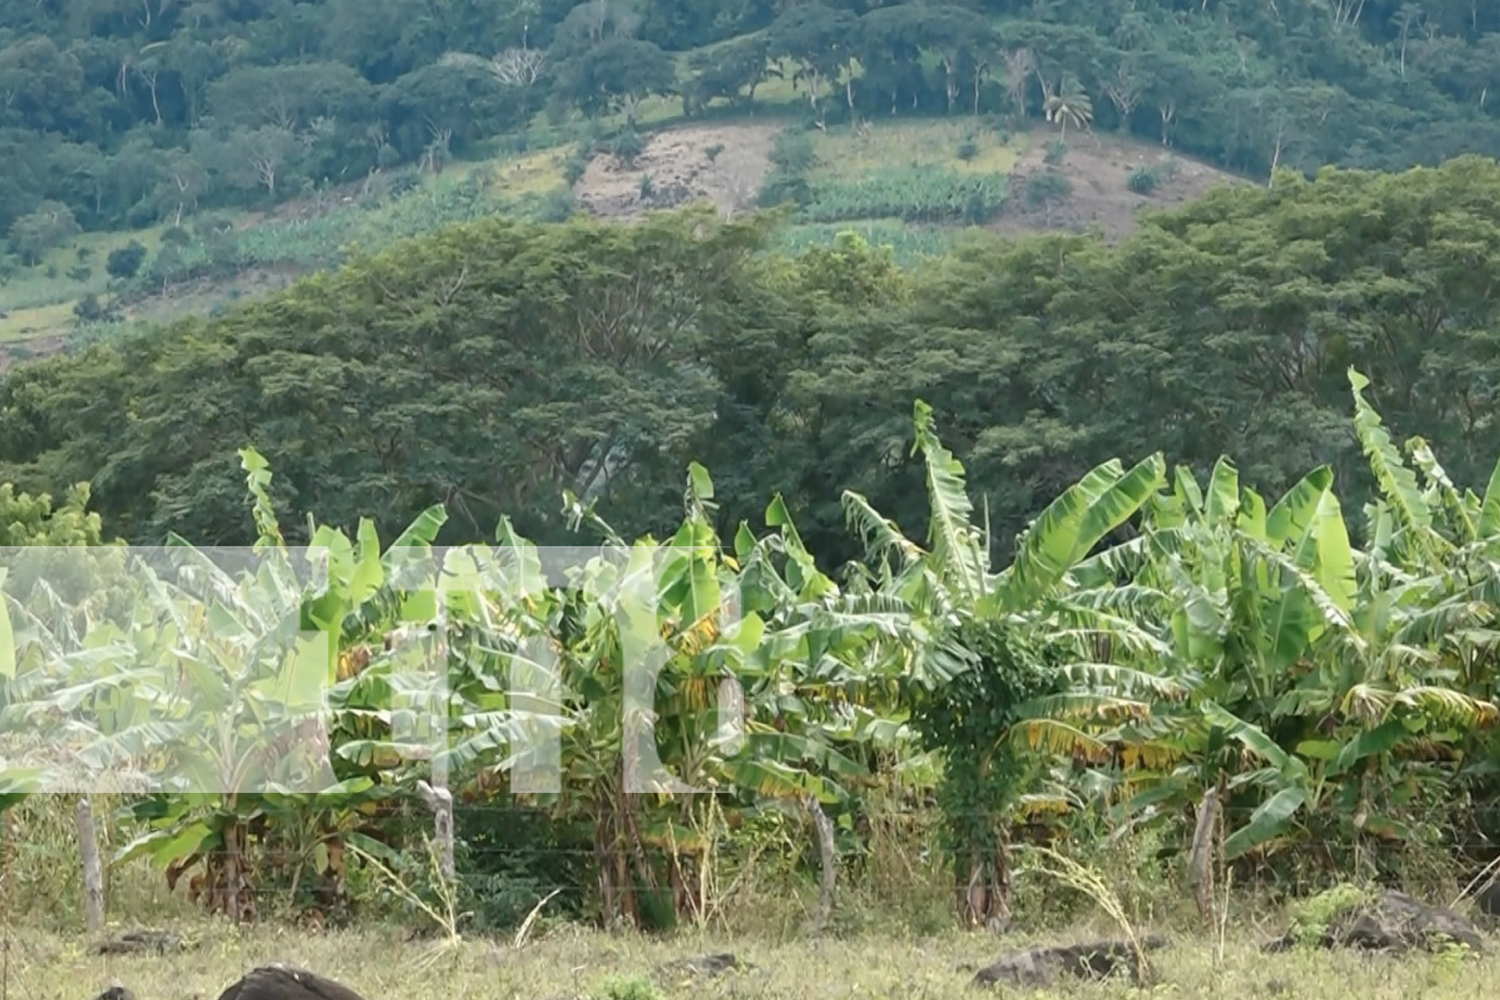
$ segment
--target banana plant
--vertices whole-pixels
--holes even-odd
[[[1186,804],[1211,786],[1255,810],[1224,842],[1228,858],[1269,849],[1287,838],[1321,837],[1331,817],[1350,817],[1353,830],[1401,837],[1412,830],[1377,809],[1382,768],[1386,791],[1411,784],[1390,781],[1389,769],[1407,746],[1425,751],[1467,727],[1487,724],[1495,713],[1490,703],[1455,690],[1431,648],[1413,643],[1415,622],[1452,621],[1459,609],[1445,606],[1432,577],[1394,567],[1389,558],[1424,561],[1452,556],[1451,543],[1433,527],[1433,504],[1423,495],[1359,393],[1362,383],[1355,374],[1356,428],[1396,516],[1377,503],[1370,558],[1351,548],[1328,468],[1315,469],[1269,509],[1253,490],[1241,489],[1231,461],[1220,459],[1204,492],[1186,470],[1179,470],[1173,492],[1154,500],[1141,538],[1090,561],[1082,573],[1096,583],[1113,579],[1151,596],[1144,605],[1167,610],[1158,620],[1173,649],[1162,668],[1177,671],[1193,693],[1180,711],[1129,723],[1097,738],[1120,749],[1131,798],[1116,811],[1119,817]],[[1442,474],[1427,454],[1428,472],[1440,490]]]
[[[1117,460],[1100,465],[1048,506],[1018,539],[1012,563],[998,572],[991,571],[989,527],[976,524],[962,465],[937,439],[931,407],[920,399],[914,403],[914,453],[923,456],[930,514],[925,545],[917,543],[855,493],[844,494],[846,516],[864,539],[878,573],[880,593],[913,616],[923,670],[905,677],[915,727],[927,748],[946,754],[945,775],[938,792],[947,816],[947,846],[956,879],[956,905],[969,926],[1007,921],[1010,908],[1010,874],[1005,826],[1020,808],[1050,810],[1069,797],[1041,792],[1047,766],[1029,750],[1046,750],[1064,733],[1073,744],[1083,733],[1066,719],[1018,713],[1023,704],[1056,709],[1071,699],[1067,686],[1085,686],[1092,716],[1143,704],[1131,695],[1137,687],[1168,694],[1172,686],[1126,664],[1107,662],[1116,648],[1159,650],[1163,643],[1122,615],[1109,585],[1085,593],[1073,571],[1148,501],[1163,478],[1164,458],[1154,454],[1127,470]],[[1100,696],[1106,682],[1119,689],[1111,700]]]
[[[170,886],[196,867],[189,894],[237,921],[254,918],[256,860],[251,843],[306,824],[310,816],[337,829],[343,814],[364,809],[385,793],[367,777],[339,783],[331,765],[327,691],[335,682],[347,623],[380,592],[386,573],[372,525],[361,523],[357,549],[340,532],[313,525],[311,553],[326,559],[321,586],[301,578],[303,572],[285,546],[268,493],[271,472],[258,452],[241,451],[257,532],[254,568],[231,573],[183,539],[172,537],[169,550],[178,556],[176,582],[145,575],[155,619],[143,634],[157,639],[153,663],[170,675],[160,687],[170,698],[153,697],[152,714],[145,724],[101,734],[110,748],[137,757],[173,759],[168,786],[129,805],[128,814],[148,829],[118,853],[116,864],[144,855],[165,869]],[[429,543],[436,530],[430,513],[404,535]]]

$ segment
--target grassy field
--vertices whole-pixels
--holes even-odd
[[[265,926],[242,934],[221,925],[184,928],[201,943],[193,950],[169,956],[91,956],[84,940],[19,928],[12,933],[9,988],[27,1000],[86,1000],[116,982],[129,987],[140,1000],[210,1000],[252,966],[272,962],[299,965],[352,986],[369,1000],[499,1000],[703,998],[929,1000],[979,994],[969,988],[970,970],[1024,944],[1023,939],[954,933],[933,937],[880,934],[839,938],[777,941],[719,934],[681,934],[664,940],[564,926],[543,927],[517,949],[513,940],[470,940],[447,946],[411,940],[399,927],[320,933]],[[1313,952],[1265,957],[1239,928],[1230,927],[1225,941],[1180,937],[1154,958],[1158,980],[1148,994],[1126,982],[1068,982],[1046,991],[995,990],[1000,995],[1040,997],[1179,997],[1200,1000],[1281,996],[1294,1000],[1320,1000],[1348,996],[1369,1000],[1455,1000],[1490,996],[1500,959],[1430,956],[1401,958]],[[707,979],[661,967],[679,960],[727,950],[751,967]]]
[[[969,120],[942,120],[873,122],[867,131],[839,129],[813,137],[819,163],[809,174],[812,179],[846,178],[894,167],[918,169],[941,168],[967,174],[1008,173],[1013,170],[1025,148],[1025,141]],[[960,156],[960,147],[966,140],[973,142],[973,155],[966,159]]]
[[[90,1000],[112,983],[125,984],[139,1000],[210,1000],[252,966],[272,962],[300,965],[348,984],[370,1000],[684,1000],[695,998],[790,1000],[933,1000],[982,995],[968,986],[976,970],[1015,950],[1121,937],[1121,930],[1092,899],[1027,861],[1018,865],[1015,931],[999,935],[955,929],[942,866],[917,849],[926,840],[917,829],[880,838],[860,876],[841,881],[831,934],[814,938],[803,931],[817,893],[811,876],[787,877],[788,856],[727,864],[713,881],[725,895],[717,917],[663,936],[605,932],[567,921],[545,905],[518,945],[515,932],[457,937],[418,912],[398,919],[379,907],[373,888],[395,884],[352,869],[349,882],[368,903],[355,929],[322,931],[278,918],[274,890],[263,890],[260,925],[241,929],[200,916],[178,891],[168,893],[162,873],[137,860],[109,872],[109,934],[141,928],[169,929],[196,946],[178,955],[94,955],[96,938],[83,934],[71,795],[28,799],[14,813],[18,836],[4,882],[4,908],[9,915],[7,987],[23,1000]],[[1491,996],[1500,965],[1492,936],[1486,956],[1453,951],[1404,956],[1301,950],[1268,957],[1259,946],[1286,932],[1288,913],[1258,893],[1230,885],[1227,921],[1218,933],[1205,930],[1176,875],[1138,860],[1154,851],[1155,840],[1101,846],[1084,859],[1107,887],[1104,898],[1140,931],[1166,934],[1172,944],[1152,954],[1156,983],[1144,992],[1125,981],[1099,983],[1065,980],[1049,991],[996,991],[1011,997],[1137,998],[1330,1000],[1345,996],[1368,1000],[1456,1000]],[[705,979],[662,968],[666,963],[729,951],[751,967]],[[139,831],[113,822],[118,796],[93,796],[106,858]],[[1454,889],[1434,871],[1434,884],[1411,892],[1446,903]]]

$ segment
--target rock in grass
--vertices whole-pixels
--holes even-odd
[[[136,1000],[134,994],[126,987],[120,984],[113,984],[97,996],[94,1000]]]
[[[364,1000],[357,992],[342,984],[303,969],[279,964],[256,967],[225,989],[218,1000]]]
[[[176,935],[168,931],[136,930],[123,933],[119,937],[100,943],[95,950],[96,954],[107,955],[152,953],[163,955],[167,953],[186,950],[188,945]]]
[[[971,986],[988,987],[1000,984],[1023,987],[1050,987],[1060,976],[1069,975],[1082,978],[1101,979],[1126,971],[1138,983],[1142,977],[1134,947],[1127,941],[1104,941],[1077,945],[1030,949],[1006,956],[975,973]],[[1160,935],[1149,935],[1140,942],[1144,952],[1169,947],[1170,940]]]
[[[1294,916],[1292,929],[1285,935],[1262,946],[1264,952],[1283,952],[1300,944],[1326,948],[1349,948],[1384,951],[1399,954],[1414,950],[1435,951],[1452,944],[1465,945],[1477,953],[1484,953],[1483,941],[1475,925],[1468,919],[1449,909],[1431,906],[1399,891],[1364,892],[1346,885],[1314,897],[1303,904]]]
[[[667,975],[684,973],[695,976],[716,976],[733,969],[745,969],[753,967],[737,958],[734,953],[717,953],[697,957],[682,959],[667,963],[658,968],[659,973]]]

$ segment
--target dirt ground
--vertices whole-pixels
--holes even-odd
[[[646,136],[644,150],[631,166],[608,154],[595,155],[574,190],[578,206],[600,218],[631,219],[649,210],[668,208],[703,199],[711,200],[728,215],[751,208],[771,166],[769,155],[779,125],[688,126],[669,129]],[[643,192],[645,177],[650,177],[649,191]]]
[[[40,358],[66,349],[67,339],[66,335],[47,335],[11,342],[0,342],[0,374],[20,363],[33,358]]]
[[[1109,241],[1117,240],[1134,230],[1136,212],[1143,208],[1171,207],[1200,197],[1211,189],[1225,183],[1248,183],[1242,178],[1175,154],[1171,148],[1109,133],[1071,132],[1066,136],[1067,152],[1061,164],[1053,167],[1045,162],[1046,146],[1059,136],[1056,126],[1041,126],[1029,132],[1027,146],[1011,176],[1011,195],[1003,213],[990,227],[1005,236],[1041,231],[1083,231],[1097,225]],[[1052,171],[1061,174],[1073,184],[1069,199],[1048,209],[1029,209],[1026,200],[1026,180]],[[1126,186],[1130,172],[1140,166],[1156,166],[1163,179],[1159,187],[1149,195],[1136,194]],[[1169,181],[1162,168],[1175,159],[1176,174]]]
[[[1073,132],[1066,137],[1069,150],[1060,166],[1045,163],[1046,146],[1059,135],[1055,126],[1038,126],[1027,135],[1026,147],[1012,175],[1012,198],[991,229],[1006,235],[1042,231],[1083,231],[1097,225],[1109,240],[1117,240],[1134,229],[1138,209],[1171,206],[1193,200],[1222,183],[1246,183],[1241,178],[1188,158],[1176,156],[1171,148],[1109,133]],[[579,205],[599,218],[630,219],[649,211],[707,198],[729,213],[749,208],[771,167],[768,155],[778,129],[775,125],[687,125],[648,135],[645,150],[632,166],[608,154],[596,154],[574,192]],[[1050,172],[1060,173],[1073,184],[1068,200],[1049,209],[1031,209],[1026,204],[1026,180]],[[1126,187],[1130,171],[1141,166],[1157,166],[1164,181],[1149,195],[1136,194]],[[1168,178],[1164,168],[1174,160],[1176,172]],[[643,198],[643,181],[650,177],[649,190]]]

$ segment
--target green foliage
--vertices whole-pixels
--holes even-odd
[[[910,722],[924,749],[942,751],[947,762],[936,797],[944,818],[943,846],[954,866],[955,878],[961,883],[969,877],[974,857],[993,858],[1004,849],[1003,832],[1011,812],[1038,778],[1040,758],[1018,748],[1009,738],[1011,729],[1026,720],[1019,710],[1036,698],[1058,692],[1061,680],[1059,659],[1022,624],[996,620],[964,619],[954,639],[973,658],[971,667],[913,706]]]
[[[1061,139],[1049,140],[1044,151],[1044,162],[1050,166],[1058,166],[1063,162],[1068,151],[1068,144]]]
[[[95,293],[88,292],[75,303],[73,311],[77,319],[85,323],[98,323],[106,318],[106,311]]]
[[[570,186],[576,185],[586,173],[591,158],[586,148],[580,146],[571,151],[564,163],[563,175],[566,184]]]
[[[788,128],[778,132],[769,158],[774,166],[789,175],[804,175],[816,165],[818,161],[812,140],[806,131]]]
[[[1315,945],[1326,931],[1334,918],[1348,909],[1368,903],[1374,898],[1370,890],[1348,883],[1342,883],[1294,904],[1291,908],[1291,933],[1300,944]]]
[[[54,249],[65,245],[82,231],[70,207],[55,200],[45,200],[32,211],[16,219],[11,223],[8,235],[11,246],[27,266],[40,263],[44,255]]]
[[[642,976],[625,977],[619,976],[610,976],[601,980],[590,994],[591,1000],[659,1000],[660,994],[649,978]]]
[[[327,0],[317,4],[240,4],[203,16],[191,5],[166,5],[147,16],[74,17],[44,4],[0,12],[0,77],[17,80],[0,118],[0,152],[13,183],[0,194],[0,230],[11,235],[12,251],[30,261],[59,233],[60,205],[86,230],[144,226],[214,208],[258,206],[406,165],[434,166],[499,146],[517,150],[550,140],[546,117],[664,121],[680,101],[684,115],[745,111],[761,98],[804,108],[811,119],[929,114],[1042,118],[1064,104],[1090,107],[1099,127],[1131,132],[1256,176],[1275,162],[1309,173],[1325,163],[1397,169],[1467,151],[1500,152],[1500,127],[1487,100],[1487,38],[1500,29],[1500,17],[1484,6],[1434,0],[1370,13],[1357,6],[1316,17],[1253,4],[1186,10],[1168,0],[1056,6],[1045,13],[994,0],[965,5],[882,4],[868,9],[643,0],[627,9],[475,1],[433,14],[415,0]],[[1026,49],[1045,84],[1009,87],[993,67]],[[93,46],[141,55],[124,75],[90,55]],[[402,32],[416,18],[420,36]]]
[[[54,506],[53,497],[46,493],[35,495],[17,491],[12,483],[0,483],[0,547],[47,545],[77,545],[94,546],[104,544],[102,521],[99,513],[88,510],[91,488],[87,482],[81,482],[67,490],[62,504]]]
[[[628,128],[620,133],[610,141],[608,148],[610,154],[618,159],[627,166],[633,165],[645,148],[645,139],[633,128]]]
[[[979,149],[977,141],[971,137],[967,137],[957,147],[956,154],[959,159],[965,162],[971,161],[978,155]]]
[[[806,201],[802,203],[799,218],[813,224],[875,218],[894,218],[917,223],[959,222],[980,223],[992,216],[1005,202],[1008,178],[1002,174],[970,174],[947,170],[890,167],[870,174],[848,179],[821,180],[811,185]]]
[[[137,301],[171,286],[203,278],[229,279],[245,271],[291,267],[301,270],[335,266],[347,260],[352,247],[377,247],[496,212],[532,219],[562,221],[571,210],[571,201],[563,202],[558,191],[511,200],[490,193],[484,174],[476,172],[461,176],[443,176],[419,187],[397,181],[384,195],[374,195],[362,203],[341,205],[308,220],[277,220],[238,230],[211,224],[196,228],[189,242],[166,243],[121,290],[121,302]],[[586,167],[588,159],[568,160],[568,166]],[[413,179],[410,173],[398,177]]]
[[[894,219],[878,219],[819,224],[803,223],[786,226],[773,237],[773,246],[787,254],[796,255],[812,247],[830,246],[842,232],[855,232],[870,244],[890,247],[895,261],[905,266],[912,266],[928,258],[938,257],[953,250],[956,236],[952,228],[911,225]]]
[[[1127,179],[1127,186],[1130,191],[1139,194],[1148,195],[1154,192],[1161,183],[1161,177],[1154,168],[1147,166],[1143,166],[1132,169]]]
[[[1064,174],[1048,171],[1027,178],[1025,188],[1027,206],[1034,209],[1042,208],[1065,200],[1071,196],[1073,188],[1070,180]]]

